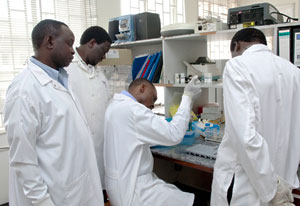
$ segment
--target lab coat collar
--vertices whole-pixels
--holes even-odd
[[[125,95],[126,94],[118,93],[120,94],[115,94],[113,98],[113,99],[118,100],[125,101],[123,100],[128,100],[136,102],[138,101],[136,101],[130,97]]]
[[[249,47],[249,48],[244,51],[242,55],[248,55],[248,54],[260,51],[267,51],[272,52],[266,45],[262,44],[255,44]]]
[[[91,65],[87,65],[83,59],[82,59],[77,50],[77,48],[75,48],[74,61],[72,62],[76,62],[83,71],[89,74],[89,78],[94,78],[95,76],[95,67]]]
[[[59,71],[54,69],[51,67],[43,63],[38,60],[33,56],[30,59],[31,63],[32,62],[39,67],[45,71],[48,75],[49,76],[53,79],[57,80],[58,82]]]
[[[40,83],[43,87],[44,86],[50,82],[52,82],[54,87],[61,90],[66,91],[68,90],[58,82],[50,77],[45,71],[35,64],[29,60],[28,60],[27,64],[28,66],[27,68],[32,72],[35,77]]]
[[[124,90],[119,94],[122,94],[129,97],[135,101],[137,101],[135,97],[127,91],[125,90]]]

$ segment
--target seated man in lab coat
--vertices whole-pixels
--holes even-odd
[[[10,163],[9,178],[9,205],[14,206],[65,206],[69,205],[76,206],[87,206],[104,205],[93,140],[83,113],[68,88],[67,74],[63,67],[68,66],[72,60],[74,52],[73,48],[74,36],[72,32],[66,24],[53,20],[43,20],[34,27],[32,33],[32,40],[34,55],[28,61],[21,73],[15,77],[8,89],[4,109],[4,121],[10,146],[9,159]]]
[[[95,66],[104,59],[106,54],[110,48],[112,42],[107,32],[102,28],[98,26],[92,26],[85,30],[82,35],[80,41],[80,46],[75,49],[74,59],[66,70],[69,75],[69,86],[77,100],[79,101],[84,113],[93,137],[99,172],[103,190],[104,188],[104,173],[103,152],[104,130],[104,120],[105,112],[110,96],[107,80],[101,70]]]
[[[192,206],[194,201],[194,194],[183,192],[173,185],[167,183],[157,178],[153,171],[153,157],[150,150],[150,146],[155,145],[163,145],[170,146],[180,143],[188,127],[188,123],[190,118],[190,113],[193,96],[198,94],[202,91],[197,83],[197,77],[194,77],[189,84],[186,85],[180,106],[172,121],[168,122],[156,115],[151,111],[157,98],[156,90],[153,84],[145,79],[138,79],[133,81],[130,85],[128,91],[124,91],[119,94],[115,94],[111,103],[107,109],[105,117],[104,161],[105,167],[105,185],[111,204],[115,206],[139,206],[143,205],[164,206]]]
[[[288,61],[275,55],[267,46],[266,38],[261,31],[253,28],[247,28],[237,32],[232,39],[230,48],[233,58],[227,62],[223,75],[224,87],[224,103],[226,122],[225,134],[220,145],[214,169],[214,175],[212,187],[211,206],[229,205],[236,206],[245,205],[254,206],[267,205],[292,205],[293,199],[290,189],[300,187],[297,173],[300,157],[299,147],[300,143],[299,133],[300,111],[300,73],[298,68]]]

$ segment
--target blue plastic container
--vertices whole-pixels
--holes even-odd
[[[195,141],[195,132],[193,131],[187,131],[181,143],[179,144],[184,145],[193,145]]]
[[[170,118],[166,118],[166,121],[171,122],[172,121],[172,117],[168,117]]]

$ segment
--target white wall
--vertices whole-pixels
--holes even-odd
[[[0,149],[0,205],[8,202],[8,149]],[[6,147],[8,146],[7,139],[5,135],[0,133],[0,148]]]
[[[266,2],[270,3],[276,7],[279,11],[293,17],[298,17],[298,12],[299,0],[238,0],[238,6],[250,5],[252,4]]]
[[[197,22],[198,16],[198,0],[185,0],[185,11],[186,23],[193,23]]]
[[[116,17],[121,16],[121,12],[120,1],[122,0],[97,0],[98,21],[98,25],[102,27],[107,31],[108,31],[108,25],[109,19]]]

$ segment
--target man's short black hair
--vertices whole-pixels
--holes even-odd
[[[99,44],[100,44],[107,41],[111,43],[112,43],[112,41],[109,35],[102,27],[98,26],[92,26],[85,30],[81,37],[80,41],[80,45],[83,45],[90,41],[91,39],[95,39],[98,45]]]
[[[133,89],[138,86],[142,84],[146,84],[151,85],[154,89],[155,87],[152,82],[151,82],[148,80],[144,78],[138,78],[131,82],[128,88],[129,90],[132,89]]]
[[[246,28],[237,32],[234,36],[231,41],[230,48],[231,52],[234,51],[235,43],[242,41],[243,42],[258,42],[262,44],[267,45],[266,37],[265,36],[263,32],[257,29],[253,28]]]
[[[40,47],[46,35],[52,35],[57,36],[59,33],[62,25],[63,26],[69,27],[64,23],[56,20],[50,19],[46,19],[41,21],[33,28],[32,32],[31,37],[34,50],[38,50]]]

